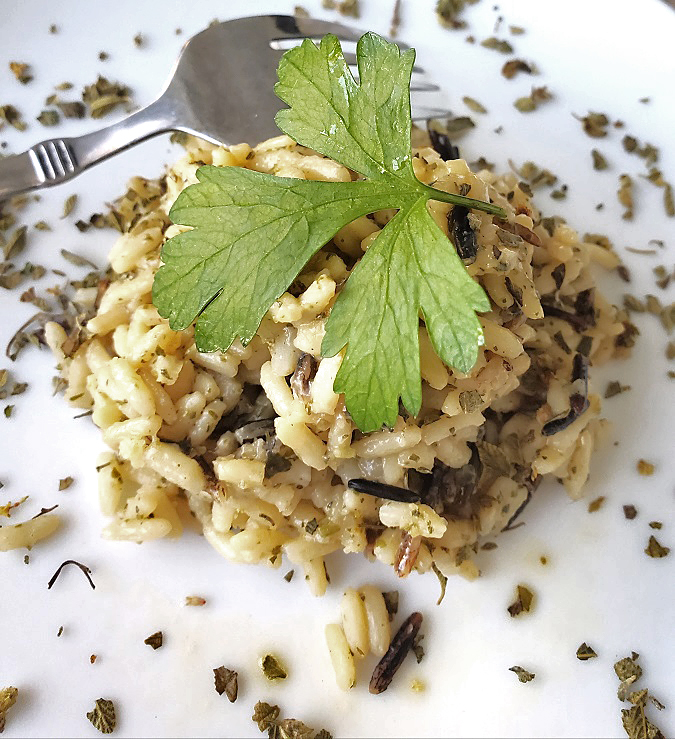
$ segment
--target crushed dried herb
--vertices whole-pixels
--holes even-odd
[[[221,666],[213,669],[215,688],[216,692],[221,696],[224,692],[229,700],[232,704],[236,701],[238,693],[238,672]]]
[[[530,672],[522,667],[517,665],[508,669],[513,672],[517,675],[518,679],[521,683],[527,683],[531,681],[536,677],[535,673]]]
[[[0,119],[19,131],[23,131],[27,128],[27,124],[22,119],[21,113],[15,106],[8,104],[9,105],[0,106]]]
[[[532,591],[526,586],[519,584],[516,589],[516,599],[512,604],[508,606],[507,611],[511,617],[515,617],[524,612],[529,613],[533,606],[534,596]]]
[[[59,480],[58,490],[63,491],[69,488],[74,483],[74,479],[71,475],[66,477]]]
[[[95,701],[94,709],[86,714],[87,717],[94,727],[104,734],[109,734],[113,732],[116,724],[115,707],[111,700],[101,698]]]
[[[618,381],[611,381],[607,384],[603,398],[608,399],[627,391],[631,390],[631,385],[623,385]]]
[[[626,504],[628,505],[623,505],[623,509],[624,515],[626,519],[631,520],[635,519],[637,515],[637,510],[635,506],[631,504]]]
[[[153,650],[157,650],[163,646],[163,631],[157,631],[149,636],[144,640],[144,644],[151,646]]]
[[[76,205],[78,198],[78,194],[72,194],[65,200],[62,213],[61,218],[65,218],[72,213]],[[61,252],[66,251],[65,249]]]
[[[483,40],[480,45],[486,48],[497,51],[504,54],[511,54],[514,50],[513,46],[505,39],[499,39],[494,36],[492,36]]]
[[[584,132],[589,136],[595,138],[602,138],[607,136],[607,127],[610,122],[608,117],[603,113],[593,112],[589,112],[588,115],[580,118],[576,116],[582,123]]]
[[[513,59],[506,62],[505,63],[502,68],[501,73],[506,79],[513,79],[518,73],[522,72],[528,74],[536,74],[537,71],[535,66],[520,59]]]
[[[633,180],[629,175],[624,173],[619,176],[619,188],[617,191],[617,195],[619,202],[625,209],[622,215],[623,220],[632,220],[634,216]]]
[[[640,475],[646,476],[650,476],[654,474],[655,470],[655,466],[654,464],[643,459],[639,459],[636,466],[637,470]]]
[[[590,513],[597,512],[602,507],[606,500],[606,496],[600,496],[595,499],[588,504],[588,512]]]
[[[607,161],[605,157],[596,149],[592,149],[591,154],[592,154],[593,168],[598,171],[606,170],[609,166]]]
[[[654,535],[650,535],[647,547],[644,550],[647,555],[652,558],[662,558],[667,556],[671,549],[660,544]]]
[[[583,642],[576,651],[576,655],[578,659],[582,661],[586,661],[597,657],[597,654],[592,647],[591,647],[585,642]]]
[[[469,96],[464,96],[462,99],[464,103],[472,112],[484,114],[488,112],[486,108],[477,100]]]
[[[18,689],[11,686],[1,689],[0,690],[0,734],[4,731],[6,724],[6,716],[8,711],[16,702],[18,695]]]
[[[288,672],[275,656],[270,654],[265,654],[260,660],[260,666],[266,678],[271,681],[284,679],[288,676]]]
[[[398,591],[387,591],[382,593],[382,594],[388,614],[391,623],[398,612],[399,604],[399,595]]]
[[[51,110],[43,110],[36,118],[36,120],[45,126],[53,126],[58,124],[60,120],[60,117],[57,111]]]

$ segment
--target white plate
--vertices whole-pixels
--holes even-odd
[[[483,577],[474,583],[452,579],[444,602],[437,608],[438,585],[433,575],[397,581],[386,569],[355,556],[334,557],[328,562],[333,585],[323,599],[310,597],[300,577],[287,584],[281,570],[236,566],[224,561],[193,531],[181,539],[139,546],[101,541],[94,463],[102,444],[97,430],[51,394],[52,359],[47,352],[28,351],[12,369],[31,389],[16,400],[12,418],[1,418],[0,504],[29,493],[31,499],[11,517],[15,522],[57,502],[67,523],[56,537],[34,548],[25,566],[23,550],[1,555],[0,686],[17,685],[21,697],[8,716],[5,736],[96,736],[85,715],[99,696],[115,700],[118,736],[259,736],[249,717],[258,698],[280,704],[283,713],[343,736],[620,736],[622,731],[613,662],[633,650],[640,652],[647,686],[666,704],[673,704],[673,623],[675,553],[658,561],[644,555],[652,519],[665,522],[658,538],[675,549],[673,506],[672,381],[666,378],[665,334],[651,315],[637,321],[642,333],[632,359],[593,374],[595,388],[617,377],[634,389],[604,404],[616,440],[595,455],[587,498],[607,497],[602,510],[590,515],[584,502],[573,504],[556,484],[543,488],[522,517],[527,525],[500,537],[498,549],[480,556]],[[490,110],[459,144],[468,160],[483,155],[501,167],[531,159],[553,170],[569,188],[567,201],[553,201],[544,190],[536,198],[543,211],[562,214],[582,232],[607,232],[631,268],[635,295],[658,292],[664,303],[674,298],[653,286],[652,267],[673,264],[673,220],[665,217],[659,191],[639,176],[644,162],[621,151],[623,133],[667,148],[675,128],[673,97],[675,12],[658,2],[502,0],[497,8],[487,0],[468,9],[469,30],[450,32],[437,26],[431,0],[403,0],[400,37],[418,48],[419,60],[445,88],[453,112],[466,113],[461,96],[472,95]],[[159,89],[183,40],[215,18],[292,10],[293,3],[270,0],[180,2],[155,0],[109,2],[25,0],[4,4],[0,35],[0,104],[14,103],[32,124],[23,135],[5,127],[0,136],[16,152],[50,135],[82,133],[94,127],[89,119],[47,130],[34,121],[53,85],[70,79],[78,90],[100,73],[133,86],[137,103],[146,104]],[[358,687],[346,695],[335,686],[323,638],[324,624],[336,620],[342,588],[368,582],[401,591],[401,614],[423,611],[426,656],[419,666],[409,658],[388,691],[377,698],[366,691],[371,662],[360,666]],[[176,153],[163,136],[97,167],[71,183],[46,191],[26,214],[25,222],[50,221],[53,232],[32,231],[25,259],[77,272],[58,256],[61,246],[86,254],[102,265],[114,236],[109,232],[81,234],[72,225],[121,193],[129,175],[155,176]],[[495,35],[512,41],[516,56],[535,62],[542,74],[506,81],[499,72],[507,57],[464,40],[470,32],[478,41],[491,35],[500,15],[504,18]],[[14,293],[0,293],[2,344],[34,310]],[[575,116],[601,110],[626,124],[603,139],[588,139]],[[240,671],[241,691],[234,706],[214,691],[212,669],[222,664]],[[534,85],[548,85],[556,99],[529,116],[516,112],[511,103]],[[506,611],[518,581],[530,584],[538,594],[535,613],[511,620]],[[631,173],[637,184],[635,222],[623,221],[616,196],[618,174]],[[393,1],[363,0],[362,27],[387,33]],[[291,675],[282,685],[267,685],[256,664],[267,649],[284,658]],[[92,568],[96,591],[71,567],[48,592],[47,581],[63,560],[73,558]],[[9,60],[31,62],[36,80],[19,86],[6,66]],[[656,256],[635,256],[624,247],[649,248],[650,238],[667,242]],[[612,168],[595,173],[589,161],[593,146],[604,152]],[[662,148],[660,164],[666,177],[675,178],[675,151]],[[537,673],[535,681],[523,686],[507,668],[519,664]],[[627,287],[613,276],[604,276],[602,289],[616,300]],[[675,734],[673,705],[655,718],[667,736]],[[596,648],[598,659],[580,663],[574,653],[583,640]],[[634,465],[641,456],[657,464],[654,477],[639,477]],[[165,633],[165,646],[154,653],[142,640],[159,629]],[[73,192],[80,195],[74,215],[60,221],[64,199]],[[319,17],[336,18],[316,0],[303,5]],[[625,521],[621,506],[632,502],[640,511],[635,521]],[[205,596],[203,608],[184,607],[185,595]],[[71,489],[58,493],[58,480],[70,474],[77,480]],[[413,677],[427,684],[422,694],[409,689]],[[131,40],[139,30],[148,42],[138,49]],[[509,24],[525,27],[525,35],[510,36]],[[107,62],[97,60],[101,49],[111,53]]]

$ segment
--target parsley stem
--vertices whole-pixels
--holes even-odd
[[[484,212],[506,218],[506,212],[500,207],[492,203],[488,203],[480,200],[446,192],[430,187],[426,185],[422,185],[425,193],[429,198],[454,205],[462,206],[473,209],[484,211]]]

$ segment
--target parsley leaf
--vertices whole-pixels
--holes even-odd
[[[489,203],[436,190],[421,183],[413,174],[410,138],[410,78],[415,55],[369,32],[357,44],[359,83],[355,81],[345,61],[337,38],[329,34],[316,47],[310,40],[284,54],[279,66],[276,94],[291,107],[276,114],[279,127],[299,143],[332,158],[367,178],[354,182],[319,182],[276,177],[240,168],[204,166],[197,171],[199,183],[183,190],[169,214],[173,222],[193,228],[167,241],[153,288],[153,302],[174,329],[187,328],[197,316],[194,339],[200,351],[226,350],[237,337],[245,344],[252,339],[269,307],[288,288],[310,258],[345,225],[359,217],[388,207],[400,210],[371,244],[340,293],[327,321],[321,354],[331,357],[346,349],[334,389],[345,394],[346,406],[362,432],[395,423],[400,399],[412,414],[419,412],[421,397],[418,332],[421,313],[434,348],[446,363],[465,373],[474,365],[483,336],[475,311],[489,311],[489,301],[480,286],[470,277],[449,241],[426,210],[429,198],[501,214],[501,209]]]

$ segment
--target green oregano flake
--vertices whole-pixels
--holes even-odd
[[[582,661],[586,661],[597,657],[597,654],[592,647],[591,647],[585,642],[583,642],[576,651],[576,655],[578,659]]]
[[[114,731],[116,723],[115,708],[111,700],[101,698],[96,700],[94,709],[86,714],[87,717],[97,730],[104,734],[109,734]]]
[[[531,590],[527,587],[523,585],[518,585],[516,591],[516,599],[507,609],[509,614],[513,617],[517,616],[524,612],[530,612],[533,605],[534,596]]]
[[[515,673],[521,683],[526,683],[531,681],[536,677],[535,673],[530,672],[522,667],[520,666],[514,666],[508,669]]]
[[[266,678],[271,681],[285,679],[288,675],[287,671],[275,656],[267,654],[260,659],[260,666]]]

